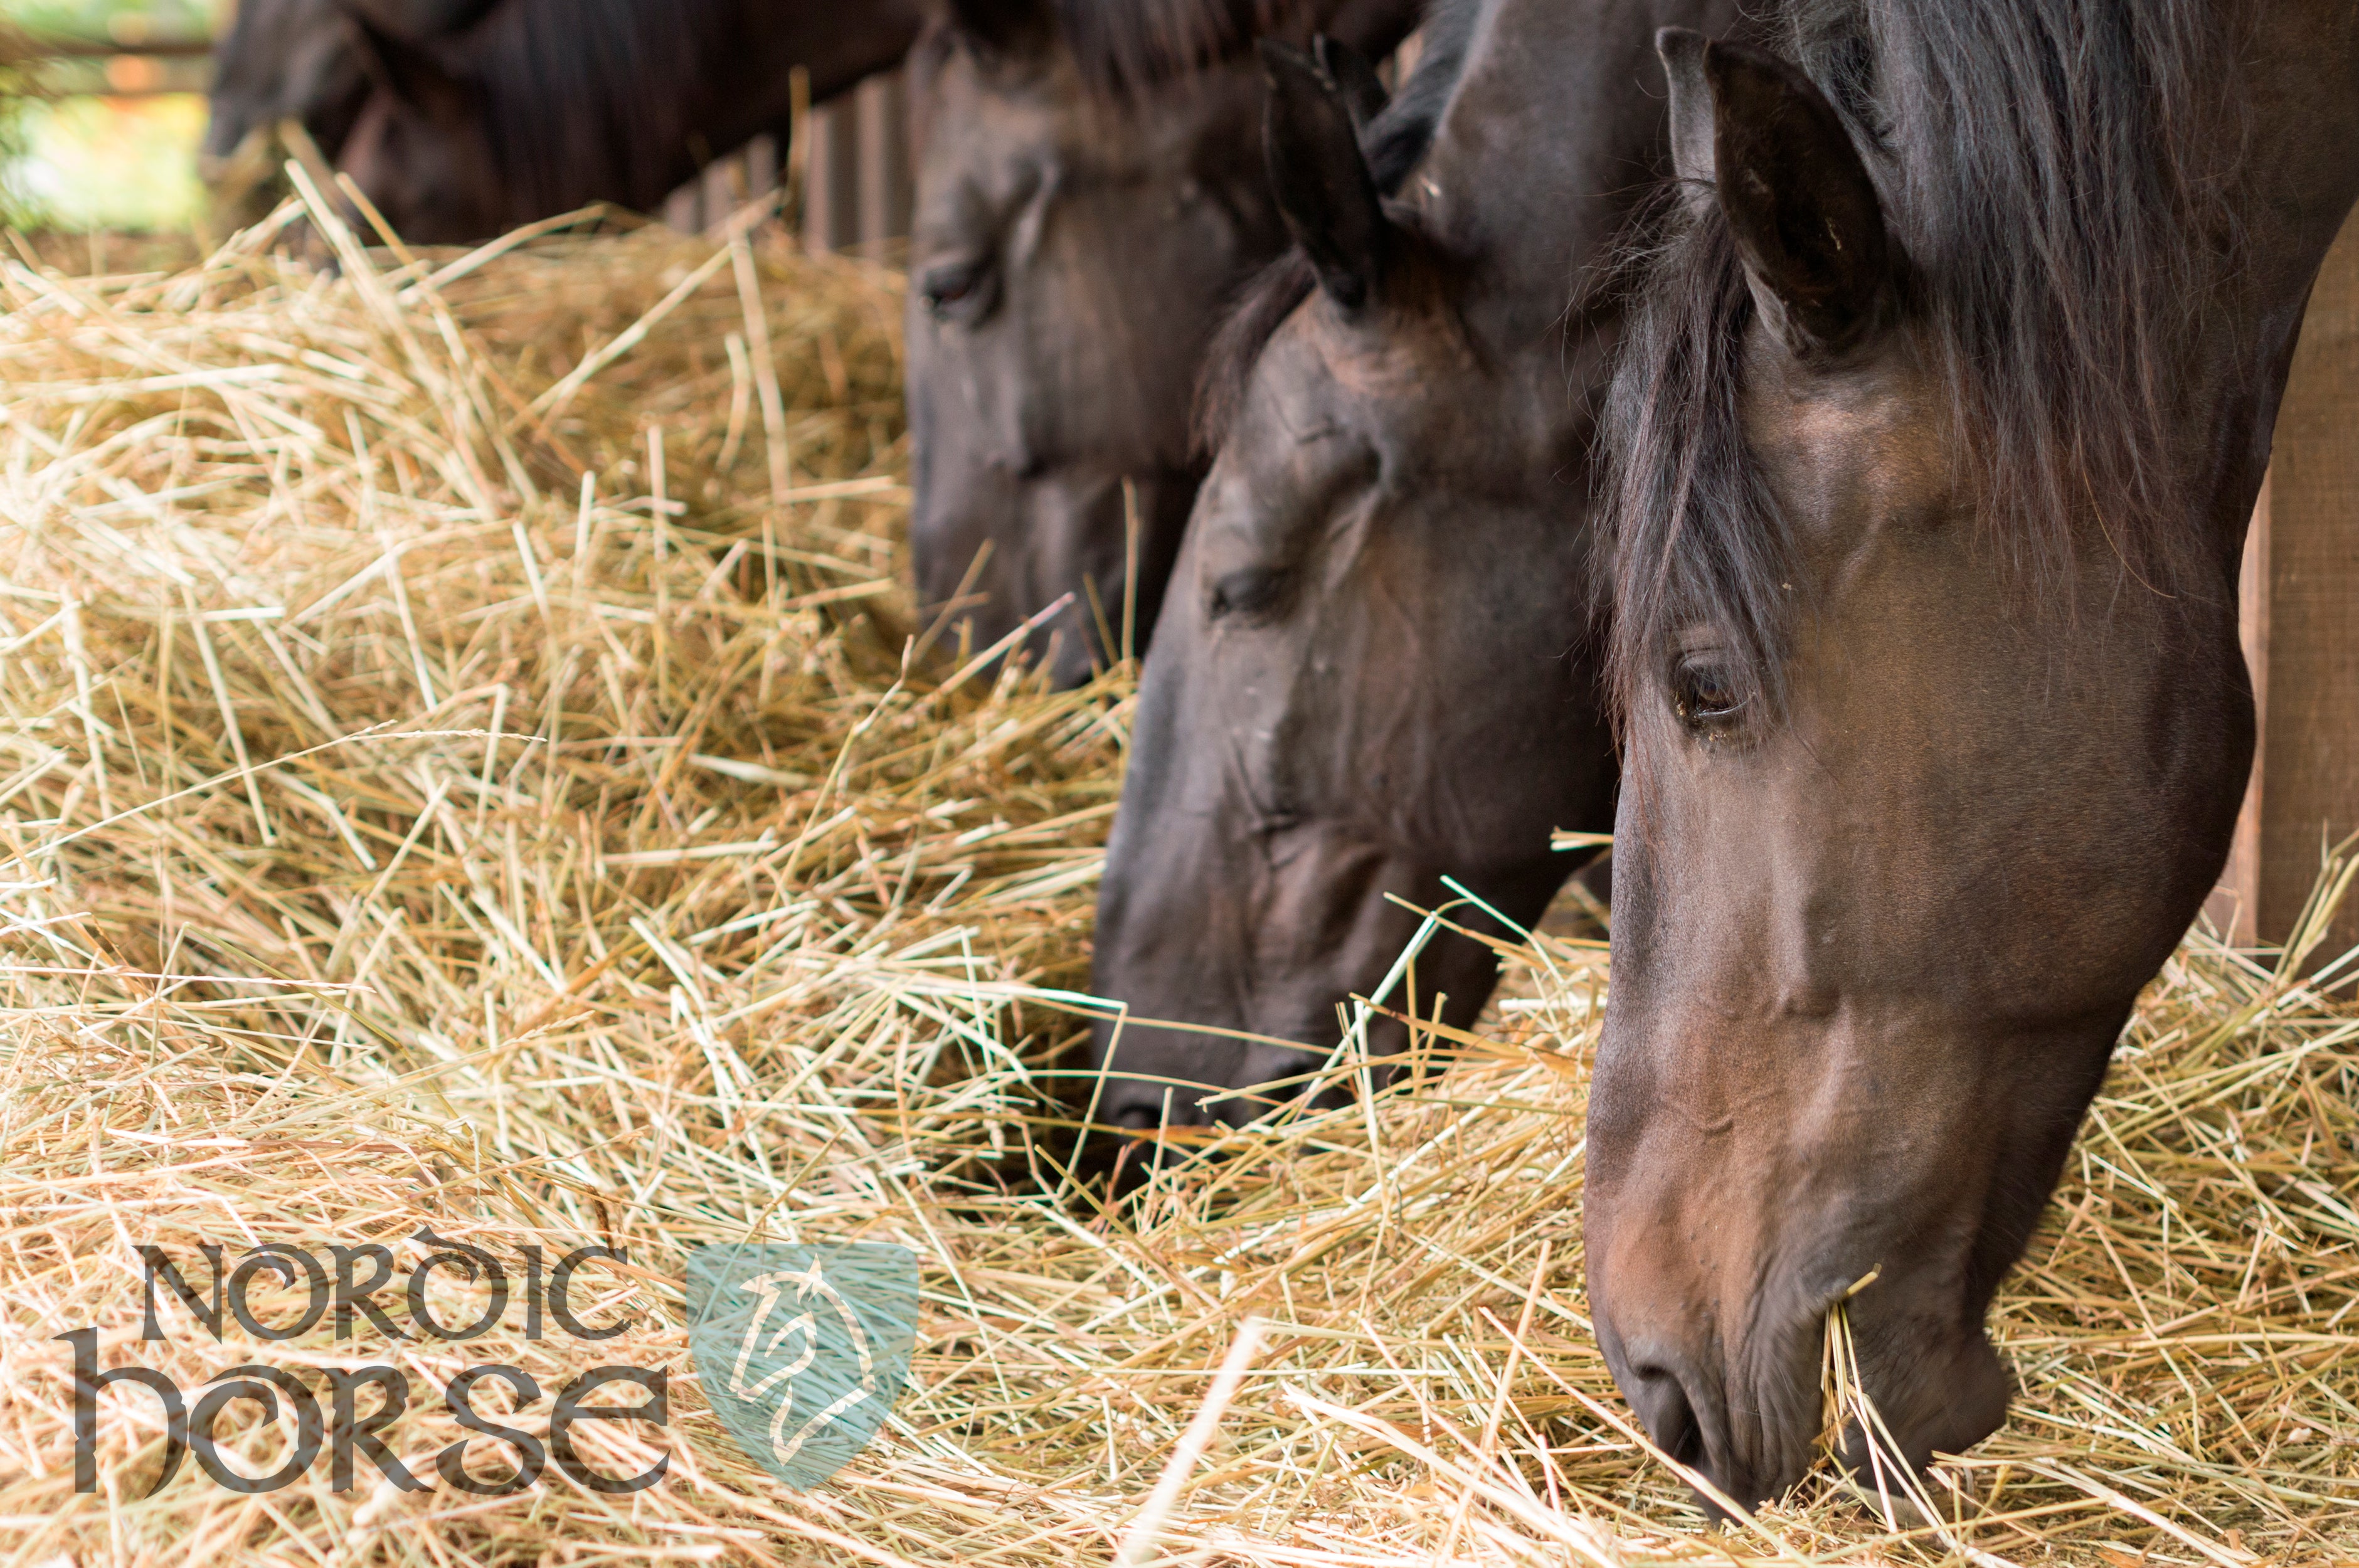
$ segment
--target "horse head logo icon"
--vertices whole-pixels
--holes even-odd
[[[715,1245],[690,1254],[686,1279],[690,1351],[709,1401],[747,1455],[796,1489],[810,1489],[833,1475],[872,1440],[907,1378],[918,1311],[919,1276],[915,1254],[895,1245]]]

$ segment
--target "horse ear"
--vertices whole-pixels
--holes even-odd
[[[1322,34],[1313,40],[1317,66],[1340,89],[1357,135],[1364,136],[1368,125],[1388,107],[1389,95],[1371,61],[1345,41]]]
[[[1390,245],[1390,226],[1359,141],[1345,92],[1309,54],[1284,43],[1264,38],[1258,47],[1269,89],[1264,125],[1264,151],[1276,200],[1290,234],[1310,259],[1324,292],[1346,310],[1357,309],[1376,294]]]
[[[1669,136],[1674,175],[1689,210],[1700,217],[1714,203],[1713,109],[1703,61],[1710,40],[1703,34],[1684,27],[1668,27],[1658,29],[1655,43],[1669,81]]]
[[[1671,81],[1670,122],[1674,169],[1693,200],[1715,200],[1729,223],[1763,319],[1798,356],[1837,353],[1854,344],[1880,321],[1891,287],[1890,242],[1873,181],[1840,116],[1823,95],[1796,67],[1759,50],[1669,27],[1658,35],[1658,46]]]

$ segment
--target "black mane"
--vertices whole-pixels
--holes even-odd
[[[1764,29],[1788,49],[1842,113],[1875,173],[1888,224],[1907,258],[1901,293],[1945,384],[1964,473],[2017,580],[2037,591],[2068,581],[2074,539],[2098,526],[2135,577],[2165,594],[2190,588],[2211,548],[2191,522],[2181,451],[2188,349],[2234,260],[2236,232],[2223,200],[2240,145],[2242,108],[2228,95],[2244,7],[2223,0],[1786,0]],[[1616,555],[1612,681],[1623,713],[1652,682],[1674,626],[1698,621],[1720,626],[1774,703],[1790,604],[1785,528],[1756,479],[1740,429],[1738,352],[1754,309],[1724,219],[1660,200],[1624,271],[1640,279],[1602,427],[1606,539]]]
[[[1367,125],[1360,139],[1377,191],[1387,198],[1397,193],[1430,150],[1443,114],[1460,82],[1486,0],[1434,0],[1425,25],[1425,44],[1413,72],[1384,111]],[[1316,281],[1306,256],[1298,245],[1274,261],[1247,284],[1212,343],[1199,382],[1193,441],[1200,453],[1208,457],[1223,441],[1242,401],[1256,362],[1276,331],[1310,292]]]

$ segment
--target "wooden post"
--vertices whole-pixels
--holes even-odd
[[[701,226],[708,229],[725,221],[745,201],[743,153],[734,153],[707,164],[700,180]]]
[[[854,92],[859,137],[859,242],[868,256],[881,257],[886,242],[908,234],[913,197],[906,124],[907,111],[900,76],[895,73],[872,76]]]
[[[804,202],[805,244],[813,251],[842,249],[855,242],[858,234],[858,151],[853,103],[844,98],[814,109],[809,118],[810,142]]]
[[[766,195],[778,188],[781,175],[777,138],[766,133],[752,138],[744,152],[748,198]]]
[[[2243,574],[2243,639],[2261,708],[2260,739],[2253,779],[2213,917],[2241,942],[2283,942],[2320,875],[2322,852],[2359,831],[2359,219],[2353,220],[2330,251],[2308,307],[2275,433],[2270,469],[2249,537]],[[2317,959],[2328,962],[2359,942],[2359,906],[2346,903]]]

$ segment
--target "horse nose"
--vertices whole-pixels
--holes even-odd
[[[1257,1040],[1248,1047],[1235,1082],[1243,1092],[1234,1098],[1239,1120],[1250,1120],[1279,1108],[1299,1104],[1315,1111],[1352,1103],[1353,1074],[1332,1075],[1325,1072],[1333,1055],[1331,1051]]]
[[[1200,1102],[1212,1091],[1225,1052],[1205,1052],[1201,1042],[1150,1023],[1101,1021],[1093,1030],[1093,1057],[1102,1073],[1084,1086],[1089,1121],[1151,1138],[1161,1128],[1200,1126],[1211,1119]]]
[[[1107,1064],[1103,1081],[1094,1085],[1093,1121],[1151,1138],[1160,1129],[1245,1125],[1286,1106],[1301,1105],[1315,1110],[1349,1103],[1353,1090],[1350,1078],[1330,1083],[1321,1072],[1331,1053],[1272,1041],[1234,1042],[1219,1037],[1134,1023],[1125,1029],[1116,1048],[1108,1052],[1111,1030],[1100,1029],[1097,1060]]]
[[[1664,1262],[1616,1252],[1604,1279],[1593,1279],[1593,1318],[1617,1382],[1658,1449],[1701,1480],[1696,1501],[1709,1516],[1724,1516],[1723,1499],[1745,1508],[1770,1500],[1803,1478],[1818,1454],[1826,1414],[1820,1376],[1831,1307],[1843,1291],[1818,1289],[1819,1269],[1752,1275],[1753,1293],[1723,1300]],[[1863,1479],[1879,1473],[1898,1492],[1898,1476],[1921,1475],[1939,1454],[1962,1453],[1997,1428],[2004,1417],[2010,1388],[2006,1371],[1973,1317],[1962,1318],[1939,1272],[1886,1279],[1847,1303],[1853,1368],[1858,1377],[1835,1459]],[[1861,1417],[1872,1409],[1878,1452],[1871,1458]]]
[[[1702,1320],[1668,1324],[1668,1333],[1646,1333],[1633,1345],[1616,1334],[1605,1305],[1593,1301],[1596,1325],[1616,1380],[1655,1448],[1695,1482],[1697,1505],[1712,1519],[1724,1517],[1722,1496],[1749,1505],[1762,1488],[1756,1484],[1754,1467],[1731,1449],[1727,1414],[1733,1397],[1712,1352],[1718,1337]]]
[[[1102,1094],[1094,1120],[1135,1133],[1150,1136],[1166,1127],[1179,1127],[1193,1125],[1201,1119],[1196,1106],[1197,1093],[1182,1093],[1176,1085],[1146,1079],[1109,1078]]]
[[[1615,1381],[1658,1451],[1686,1472],[1701,1510],[1716,1519],[1727,1513],[1723,1500],[1748,1507],[1777,1494],[1801,1476],[1818,1431],[1817,1340],[1796,1331],[1759,1300],[1726,1295],[1716,1287],[1716,1271],[1696,1245],[1706,1235],[1687,1225],[1680,1210],[1624,1209],[1593,1192],[1588,1221],[1592,1322]],[[1781,1298],[1780,1282],[1763,1280],[1760,1285]]]

